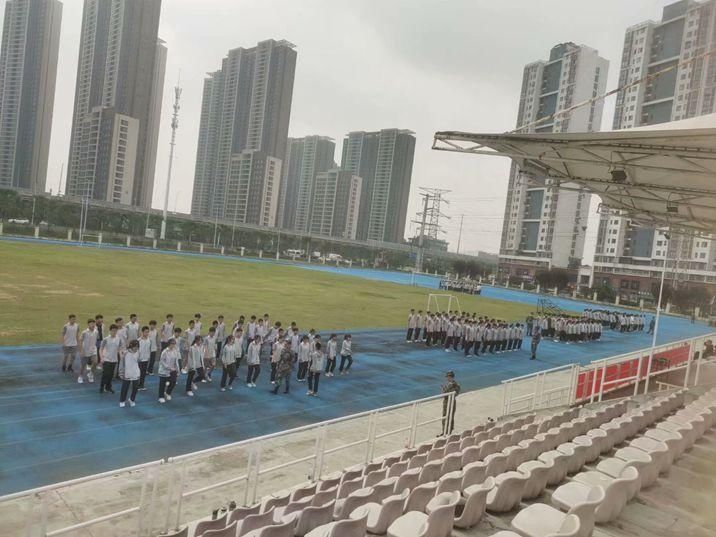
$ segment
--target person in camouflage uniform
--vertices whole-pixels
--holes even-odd
[[[456,407],[456,399],[460,392],[461,388],[459,384],[455,379],[454,371],[448,371],[445,376],[446,378],[446,383],[441,386],[441,393],[455,392],[451,412],[449,409],[449,398],[443,398],[442,423],[443,435],[452,434],[454,427],[454,422]],[[448,421],[448,414],[450,412],[450,418]]]
[[[277,394],[280,387],[285,380],[285,388],[284,392],[285,394],[289,393],[290,385],[290,378],[293,367],[293,353],[291,349],[291,344],[290,340],[286,340],[280,354],[280,357],[276,367],[276,383],[272,393]]]

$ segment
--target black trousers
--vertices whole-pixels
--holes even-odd
[[[412,341],[414,328],[408,328],[407,330],[406,341]]]
[[[308,385],[309,391],[312,391],[314,393],[318,393],[318,388],[320,377],[320,372],[315,372],[311,371],[308,375]]]
[[[302,380],[306,378],[306,376],[308,369],[309,362],[299,362],[298,366],[297,377],[298,380]]]
[[[456,409],[456,401],[454,400],[450,413],[451,415],[448,424],[448,413],[449,411],[448,406],[448,401],[444,400],[443,406],[442,417],[442,426],[443,434],[447,435],[452,433],[454,429],[454,421]]]
[[[150,375],[154,373],[154,366],[156,359],[157,351],[151,351],[150,353],[150,357],[149,362],[147,367],[147,371]]]
[[[444,345],[445,349],[449,349],[452,345],[453,336],[447,336],[445,339],[445,343]]]
[[[276,379],[277,363],[272,361],[270,364],[270,381],[274,383]]]
[[[335,370],[336,364],[336,358],[328,358],[326,362],[325,372],[327,373],[331,373]]]
[[[482,348],[481,353],[484,354],[486,353],[490,342],[486,340],[485,339],[482,343]]]
[[[425,342],[426,346],[430,346],[432,345],[433,337],[433,332],[426,332],[425,336]]]
[[[340,372],[347,371],[349,370],[353,362],[352,356],[350,355],[341,355],[341,361],[339,369]],[[346,365],[347,362],[347,367]]]
[[[159,376],[159,398],[163,398],[165,394],[171,395],[173,390],[176,385],[177,379],[177,371],[173,371],[167,376]]]
[[[516,348],[521,350],[522,346],[523,339],[519,338],[516,341]]]
[[[192,390],[192,384],[194,380],[194,378],[197,372],[196,370],[192,369],[187,372],[187,377],[185,387],[185,391],[188,392]]]
[[[461,338],[457,336],[454,336],[453,339],[453,351],[457,351],[458,350],[458,346],[461,340]]]
[[[139,388],[140,380],[122,380],[121,390],[120,395],[120,402],[125,402],[126,400],[130,385],[132,389],[130,397],[130,400],[134,402],[136,397],[137,392]]]
[[[420,327],[416,327],[414,333],[414,341],[419,341],[420,339],[421,329]]]
[[[255,383],[260,373],[260,365],[249,365],[246,380],[247,384],[250,383]]]
[[[466,339],[464,346],[464,355],[467,356],[470,352],[474,343],[473,341],[467,341]]]
[[[104,361],[102,367],[102,376],[100,386],[100,393],[106,390],[111,391],[113,390],[112,386],[112,382],[116,366],[116,362],[108,362]]]
[[[236,367],[235,363],[230,363],[232,364],[224,365],[223,367],[221,383],[220,387],[223,388],[227,386],[226,382],[228,377],[228,385],[231,386],[236,378]]]
[[[140,361],[138,365],[139,365],[140,371],[139,388],[143,388],[148,368],[148,362],[144,362]]]

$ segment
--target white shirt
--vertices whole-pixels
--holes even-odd
[[[164,322],[161,327],[161,341],[166,343],[169,339],[173,338],[174,323]]]
[[[150,352],[154,352],[158,350],[157,339],[157,330],[155,329],[150,329],[149,331],[149,335],[148,335],[150,342]]]
[[[260,362],[260,354],[261,344],[254,341],[248,346],[247,361],[248,365],[258,365]]]
[[[139,344],[139,362],[148,362],[150,358],[151,348],[152,343],[150,337],[145,338],[141,338],[138,340]]]
[[[127,340],[130,341],[140,338],[139,337],[140,326],[139,323],[135,321],[136,322],[131,322],[127,324],[126,328]]]
[[[109,335],[103,340],[100,348],[102,360],[111,363],[117,363],[119,353],[122,343],[118,335],[114,336]]]
[[[75,347],[78,345],[79,325],[76,323],[73,324],[67,323],[63,326],[62,333],[63,346],[68,347]]]
[[[308,362],[310,359],[311,346],[310,342],[301,342],[299,346],[297,353],[298,353],[298,362]]]
[[[97,340],[98,334],[96,330],[91,330],[87,327],[82,333],[80,338],[82,350],[82,356],[87,357],[91,357],[96,356],[97,352],[96,342]]]

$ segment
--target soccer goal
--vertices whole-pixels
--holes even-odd
[[[462,312],[458,298],[456,296],[449,294],[429,294],[428,296],[427,311],[455,311]],[[456,308],[453,308],[453,303],[456,303]],[[441,305],[445,306],[447,307],[441,307]]]

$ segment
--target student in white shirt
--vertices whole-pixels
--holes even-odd
[[[248,338],[249,341],[253,341],[255,339],[257,327],[256,320],[256,316],[252,315],[250,319],[250,321],[247,326],[246,334]]]
[[[305,382],[308,369],[308,365],[310,361],[311,343],[308,335],[304,335],[299,346],[297,360],[298,358],[298,365],[297,378],[298,382]]]
[[[166,321],[162,325],[160,330],[161,352],[168,347],[168,341],[174,337],[174,323],[172,314],[166,314]]]
[[[127,329],[124,323],[123,318],[119,317],[114,321],[118,328],[117,332],[117,336],[120,340],[119,359],[120,360],[126,351],[128,342],[127,335]],[[115,370],[115,379],[119,380],[119,369],[118,366]]]
[[[241,360],[245,354],[244,350],[245,346],[245,337],[241,328],[235,330],[234,340],[234,344],[236,348],[236,365],[237,375]]]
[[[100,358],[102,366],[102,376],[99,390],[102,394],[106,392],[114,393],[112,386],[112,380],[114,376],[115,370],[120,357],[120,352],[122,348],[122,344],[121,340],[117,334],[119,328],[115,323],[110,326],[110,333],[102,342],[100,348]]]
[[[280,356],[283,349],[284,337],[284,330],[279,328],[277,334],[272,344],[271,357],[270,365],[271,369],[270,380],[272,385],[276,385],[276,379],[278,363],[280,360]]]
[[[94,382],[94,375],[96,371],[97,363],[97,338],[98,334],[95,325],[95,319],[88,319],[87,323],[87,327],[81,334],[79,339],[80,359],[80,367],[77,380],[80,384],[84,382],[84,376],[86,372],[88,382]]]
[[[73,365],[76,357],[78,344],[79,326],[76,322],[76,317],[73,313],[68,316],[68,321],[63,327],[61,331],[61,343],[63,355],[62,368],[62,372],[73,372]]]
[[[253,341],[249,344],[247,352],[247,359],[248,369],[246,382],[248,387],[256,387],[256,381],[260,373],[260,362],[261,340],[260,336],[256,336]]]
[[[310,353],[310,362],[308,378],[308,390],[307,395],[312,396],[318,396],[318,388],[321,372],[324,366],[324,355],[321,344],[320,342],[316,342],[314,350]]]
[[[134,407],[136,396],[139,386],[139,381],[141,374],[139,363],[139,343],[136,339],[129,342],[127,351],[122,358],[119,370],[119,375],[122,381],[119,406],[124,408],[128,393],[131,384],[132,390],[130,396],[129,403],[130,407]]]
[[[180,359],[180,354],[177,348],[176,339],[170,338],[167,342],[167,347],[162,351],[159,362],[158,372],[159,380],[158,384],[159,394],[159,403],[164,403],[171,400],[171,394],[176,384]]]
[[[192,397],[194,396],[194,391],[198,389],[196,385],[193,381],[196,374],[203,376],[203,356],[202,337],[197,335],[194,340],[189,350],[188,362],[186,366],[187,372],[187,376],[185,388],[186,395]]]
[[[226,339],[226,327],[223,315],[219,315],[217,319],[215,327],[216,329],[216,356],[221,358],[221,348],[224,343]]]
[[[216,366],[216,357],[217,345],[216,328],[212,326],[209,330],[209,334],[203,339],[203,348],[202,346],[203,353],[205,377],[206,381],[211,382],[212,380],[211,375]]]
[[[326,346],[326,356],[327,358],[325,372],[327,377],[333,377],[336,365],[337,351],[337,334],[331,334]]]
[[[422,310],[419,310],[416,316],[415,321],[415,330],[413,336],[413,342],[417,342],[421,340],[421,332],[424,327],[424,318],[422,314]]]
[[[156,360],[158,351],[160,347],[159,339],[159,335],[157,329],[157,320],[150,320],[149,325],[149,332],[148,336],[150,341],[150,357],[149,362],[147,368],[147,372],[150,376],[154,374],[154,367]]]
[[[196,325],[194,320],[189,320],[189,327],[185,330],[184,336],[190,348],[192,346],[195,338],[198,334],[196,330]]]
[[[194,324],[195,334],[200,336],[201,334],[202,325],[201,320],[201,315],[200,313],[196,313],[194,317]]]
[[[339,374],[341,375],[348,374],[353,362],[351,345],[352,339],[350,334],[345,334],[341,347],[340,356],[341,354],[341,362],[339,368]]]
[[[140,333],[140,325],[136,314],[130,314],[130,321],[126,327],[126,331],[127,341],[138,340]]]
[[[226,339],[222,348],[220,357],[223,369],[220,387],[221,391],[225,391],[227,387],[231,391],[233,388],[233,383],[236,377],[236,366],[238,359],[237,345],[233,336],[229,335]],[[227,378],[228,380],[228,387],[227,384]]]
[[[413,334],[417,323],[414,309],[411,309],[407,320],[407,324],[406,343],[413,343]]]
[[[293,355],[293,360],[297,362],[299,346],[301,342],[301,337],[300,337],[298,328],[294,326],[290,339],[290,348]]]
[[[146,390],[144,385],[150,359],[151,359],[151,352],[152,342],[150,336],[150,329],[147,325],[141,328],[141,334],[139,340],[138,339],[139,365],[140,373],[138,389],[142,391]]]

